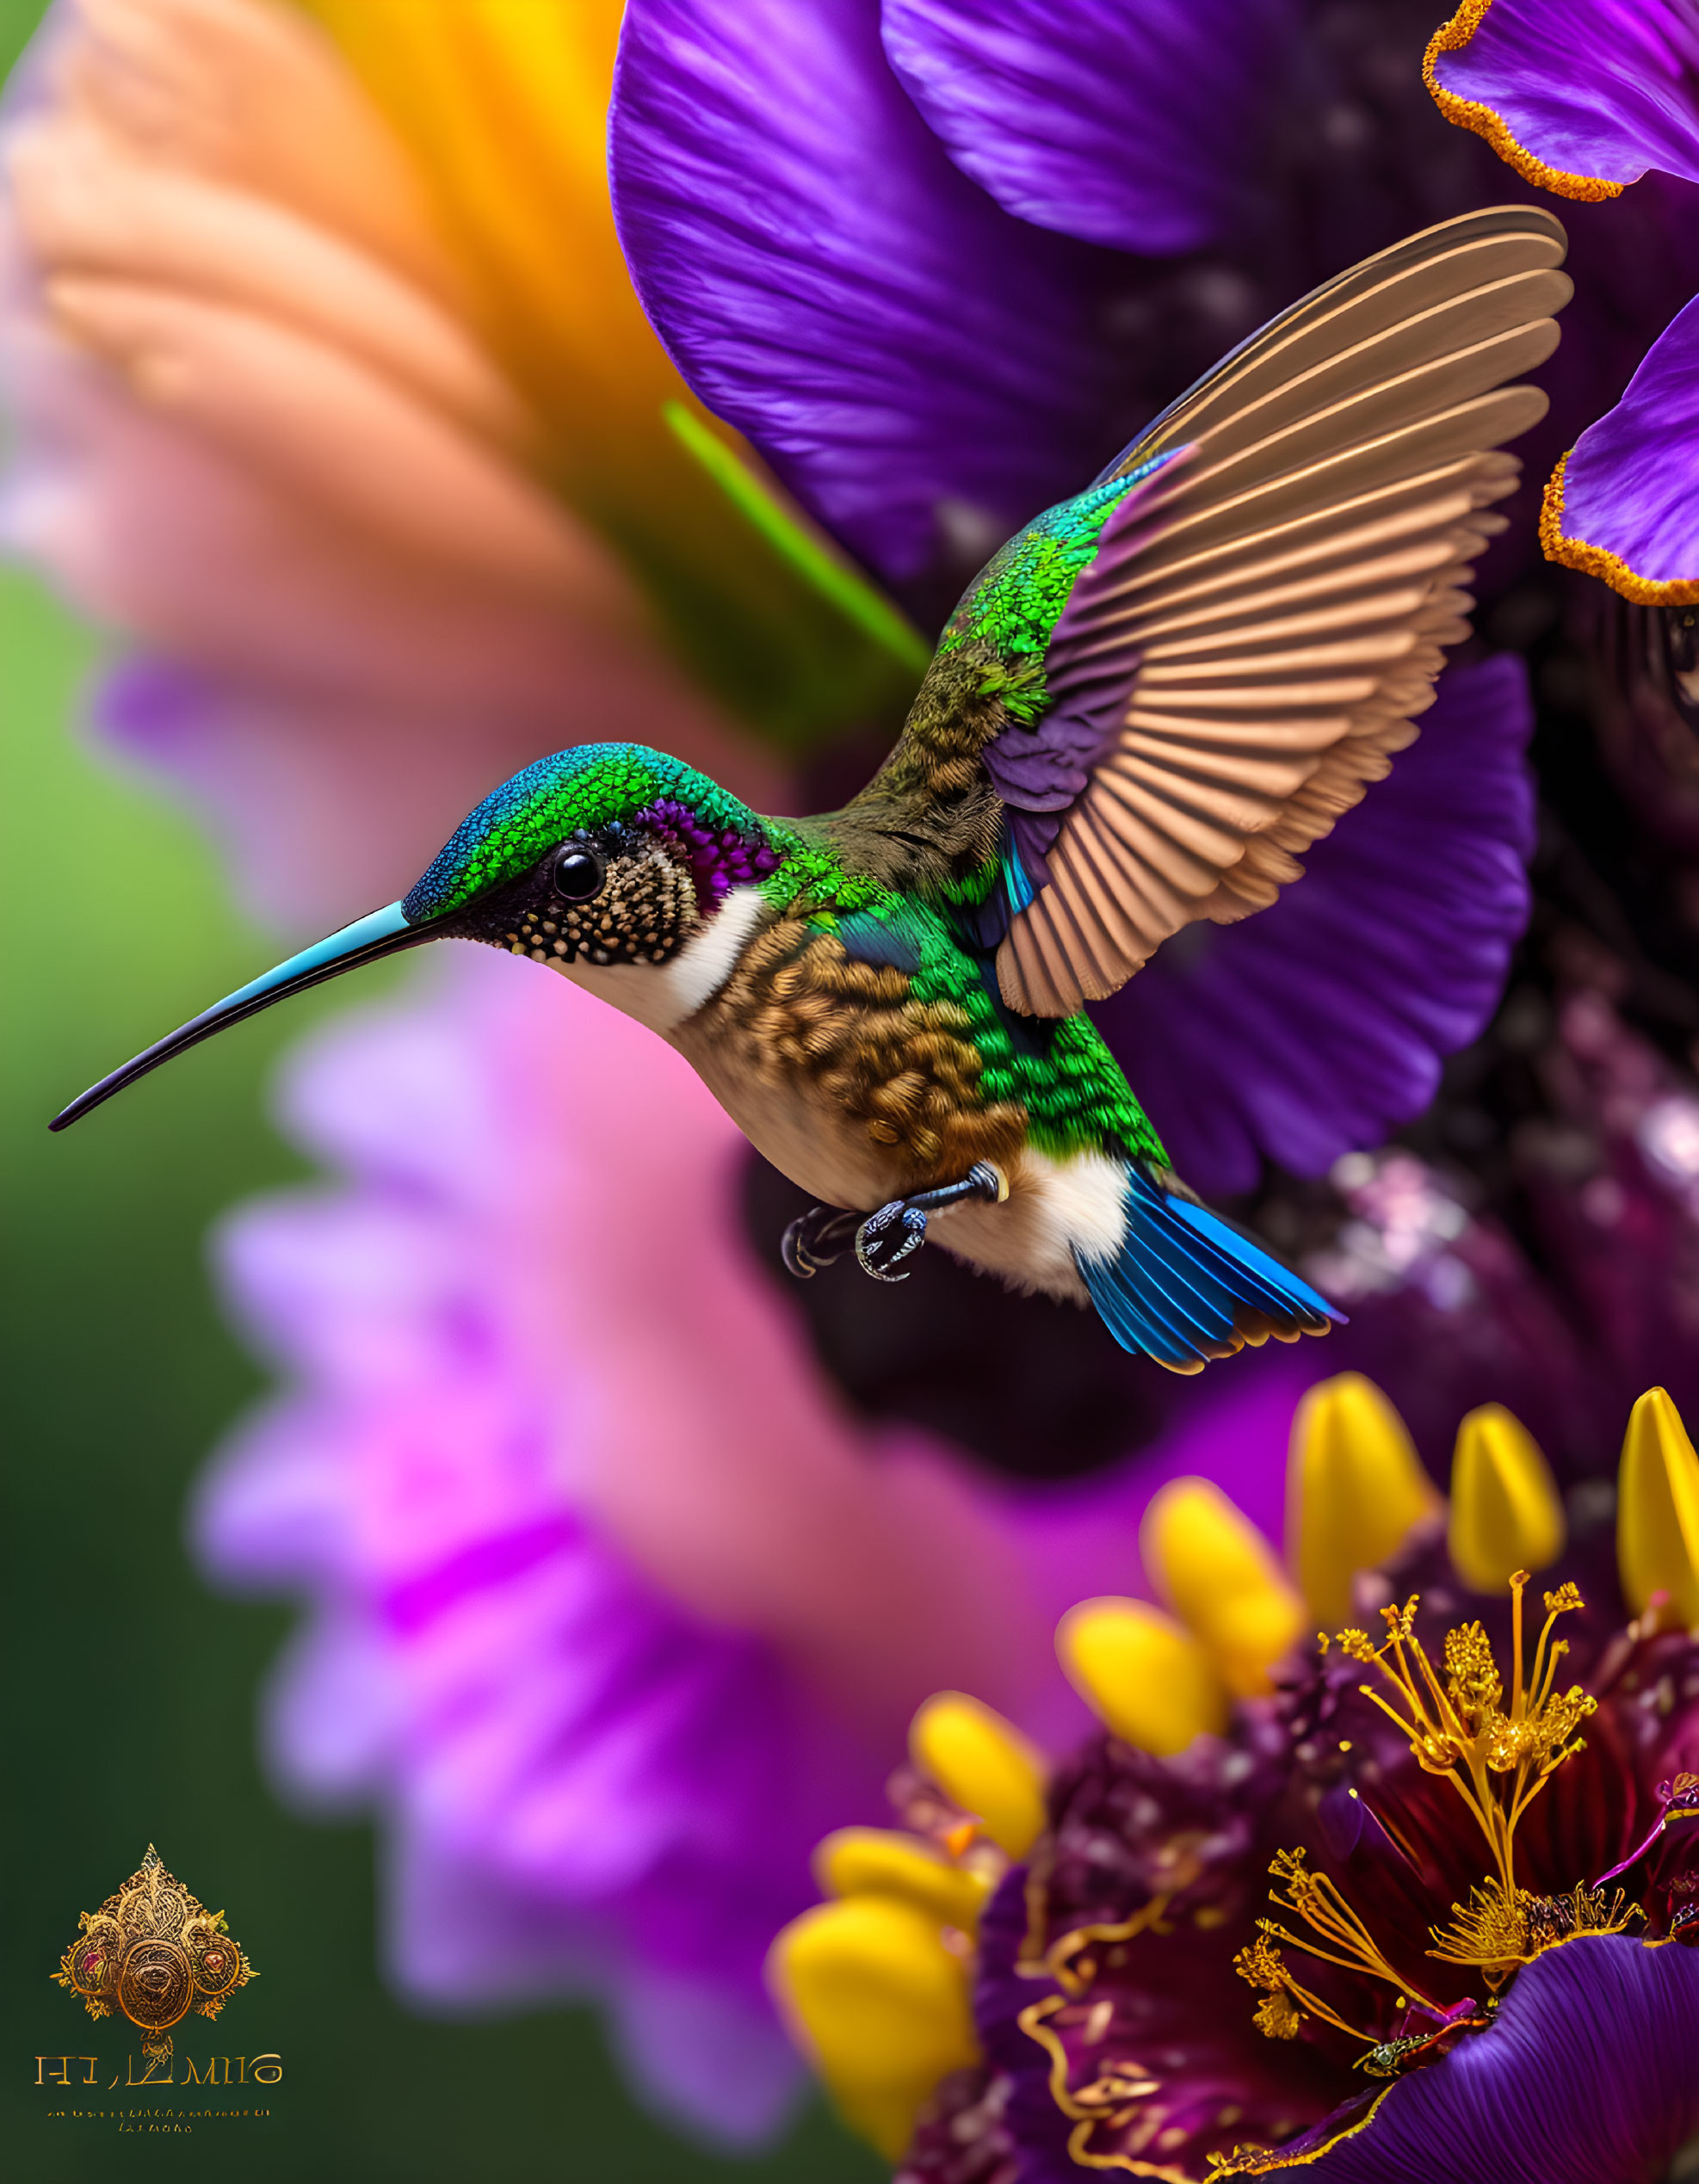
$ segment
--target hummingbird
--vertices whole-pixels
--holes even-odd
[[[592,742],[541,760],[507,780],[462,821],[410,891],[227,996],[80,1095],[50,1126],[59,1130],[175,1054],[292,994],[400,950],[454,937],[521,953],[629,1014],[682,1053],[758,1151],[819,1201],[786,1232],[785,1263],[804,1279],[851,1249],[868,1274],[893,1281],[927,1239],[1016,1286],[1093,1305],[1117,1342],[1183,1373],[1263,1341],[1325,1333],[1342,1315],[1264,1244],[1188,1188],[1089,1014],[1185,925],[1251,916],[1302,875],[1299,858],[1412,741],[1449,645],[1467,635],[1468,577],[1519,472],[1503,445],[1540,419],[1546,398],[1516,379],[1550,355],[1568,293],[1563,228],[1541,208],[1483,209],[1417,234],[1341,275],[1274,318],[1180,397],[1084,491],[1038,515],[993,555],[948,620],[899,740],[868,785],[841,810],[807,818],[761,817],[705,775],[657,749]]]

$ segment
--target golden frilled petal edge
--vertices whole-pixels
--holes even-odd
[[[1520,143],[1502,117],[1486,102],[1462,98],[1437,82],[1436,62],[1443,53],[1462,51],[1469,45],[1488,13],[1493,0],[1467,0],[1436,33],[1424,54],[1422,78],[1445,119],[1482,137],[1504,161],[1532,183],[1559,195],[1578,201],[1602,201],[1622,194],[1624,184],[1558,170],[1540,159]]]
[[[1133,2154],[1091,2152],[1086,2142],[1103,2124],[1117,2120],[1112,2111],[1122,2101],[1153,2089],[1150,2084],[1106,2080],[1075,2093],[1069,2088],[1067,2054],[1045,2021],[1066,1998],[1053,1996],[1030,2005],[1018,2014],[1017,2024],[1048,2055],[1050,2088],[1060,2109],[1074,2123],[1067,2141],[1070,2158],[1083,2168],[1118,2169],[1133,2175],[1163,2181],[1161,2184],[1197,2184],[1196,2179],[1171,2164],[1146,2162]],[[1214,2156],[1209,2181],[1238,2175],[1257,2175],[1310,2165],[1368,2126],[1393,2088],[1390,2085],[1377,2095],[1367,2110],[1318,2145],[1301,2154],[1282,2154],[1278,2149],[1239,2149],[1223,2162]]]
[[[1211,2170],[1208,2184],[1233,2175],[1260,2175],[1312,2165],[1346,2141],[1360,2134],[1368,2127],[1395,2087],[1389,2085],[1377,2095],[1366,2112],[1322,2143],[1301,2154],[1282,2156],[1278,2150],[1247,2150],[1242,2156],[1236,2151],[1225,2165],[1219,2164]]]
[[[1546,558],[1599,579],[1630,602],[1645,605],[1670,607],[1699,604],[1699,578],[1655,580],[1638,575],[1618,554],[1566,534],[1564,527],[1566,472],[1571,449],[1560,459],[1545,488],[1539,527],[1540,541]]]
[[[1067,2144],[1071,2159],[1084,2168],[1117,2168],[1136,2175],[1164,2180],[1165,2184],[1192,2184],[1183,2172],[1168,2164],[1149,2164],[1129,2154],[1098,2155],[1087,2150],[1085,2141],[1102,2123],[1125,2120],[1114,2113],[1127,2100],[1135,2100],[1156,2089],[1154,2082],[1142,2076],[1121,2080],[1104,2078],[1073,2095],[1068,2085],[1069,2065],[1066,2050],[1044,2021],[1066,2002],[1066,1996],[1049,1996],[1020,2011],[1017,2021],[1021,2031],[1043,2048],[1049,2059],[1049,2087],[1057,2107],[1075,2123]]]

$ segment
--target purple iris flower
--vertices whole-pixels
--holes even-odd
[[[1179,387],[1297,293],[1413,229],[1507,194],[1507,177],[1481,147],[1445,133],[1418,87],[1432,15],[1405,0],[1322,6],[1301,0],[1076,0],[1059,8],[1019,0],[635,0],[627,11],[609,134],[616,214],[634,281],[654,326],[703,398],[753,441],[800,497],[890,582],[960,584],[986,550],[1046,503],[1074,492]],[[1613,230],[1584,210],[1570,224],[1579,294],[1550,386],[1556,447],[1612,398],[1646,332],[1692,287],[1699,252],[1650,201]],[[1677,20],[1685,11],[1666,0],[1647,14]]]

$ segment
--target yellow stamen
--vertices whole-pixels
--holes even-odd
[[[1398,1549],[1413,1527],[1436,1511],[1440,1504],[1398,1412],[1377,1386],[1360,1373],[1347,1373],[1322,1382],[1306,1393],[1294,1418],[1289,1462],[1287,1536],[1290,1567],[1313,1615],[1337,1623],[1350,1612],[1352,1581],[1357,1571],[1376,1568]]]
[[[1226,1728],[1230,1705],[1228,1693],[1206,1648],[1149,1603],[1130,1599],[1101,1598],[1081,1602],[1066,1614],[1056,1633],[1057,1653],[1070,1681],[1115,1736],[1138,1749],[1164,1758],[1182,1752],[1202,1732],[1220,1733]]]
[[[1490,1989],[1498,1990],[1516,1967],[1578,1934],[1617,1934],[1644,1916],[1641,1907],[1629,1903],[1620,1888],[1607,1898],[1602,1889],[1591,1890],[1580,1882],[1560,1897],[1537,1897],[1521,1889],[1508,1896],[1497,1880],[1491,1879],[1472,1890],[1468,1905],[1453,1904],[1451,1925],[1430,1929],[1436,1946],[1427,1953],[1438,1960],[1482,1969]]]
[[[916,1906],[886,1897],[860,1896],[812,1908],[782,1930],[769,1956],[768,1980],[799,2044],[809,2053],[843,2119],[888,2158],[896,2159],[909,2142],[919,2106],[946,2074],[976,2061],[979,2053],[970,2017],[967,1964],[947,1946],[936,1920]]]
[[[1178,1616],[1212,1652],[1227,1687],[1239,1696],[1257,1696],[1270,1689],[1267,1670],[1292,1647],[1307,1623],[1302,1602],[1282,1574],[1265,1539],[1219,1489],[1200,1478],[1171,1481],[1153,1496],[1141,1527],[1141,1548],[1146,1569]]]
[[[1371,1934],[1329,1877],[1309,1871],[1303,1848],[1277,1852],[1269,1869],[1281,1886],[1270,1893],[1270,1901],[1297,1914],[1327,1947],[1294,1934],[1271,1921],[1258,1921],[1261,1930],[1319,1959],[1386,1982],[1398,1990],[1431,2009],[1436,2006],[1387,1961]]]
[[[1667,1621],[1690,1629],[1699,1627],[1699,1460],[1671,1400],[1661,1387],[1644,1393],[1634,1407],[1622,1447],[1618,1500],[1618,1562],[1624,1594],[1636,1613],[1644,1613],[1658,1593],[1668,1596]]]
[[[942,1693],[926,1700],[915,1715],[910,1731],[910,1753],[915,1766],[965,1811],[978,1816],[992,1841],[1014,1859],[1022,1858],[1045,1824],[1046,1765],[1035,1748],[999,1714],[973,1698],[957,1693]]]
[[[1531,1900],[1523,1890],[1506,1891],[1499,1879],[1491,1877],[1472,1890],[1468,1904],[1452,1904],[1453,1920],[1449,1927],[1430,1928],[1436,1946],[1427,1953],[1437,1960],[1481,1968],[1489,1988],[1496,1990],[1525,1955],[1528,1945],[1527,1903]]]
[[[1272,1934],[1288,1940],[1293,1939],[1270,1921],[1258,1921],[1258,1939],[1238,1953],[1233,1960],[1233,1970],[1249,1983],[1263,1991],[1265,1998],[1253,2013],[1253,2022],[1269,2039],[1288,2039],[1296,2037],[1307,2014],[1331,2026],[1349,2037],[1373,2045],[1373,2035],[1352,2027],[1310,1990],[1301,1984],[1268,1937]]]
[[[893,1830],[855,1827],[837,1829],[824,1839],[814,1853],[814,1872],[824,1891],[838,1897],[881,1894],[907,1902],[927,1912],[938,1922],[972,1934],[991,1885],[990,1875],[948,1863],[918,1839]]]
[[[1449,1544],[1451,1562],[1467,1585],[1478,1593],[1498,1594],[1517,1569],[1539,1570],[1556,1560],[1566,1545],[1566,1526],[1556,1488],[1540,1448],[1519,1422],[1504,1407],[1492,1403],[1469,1412],[1459,1428],[1453,1459]]]
[[[1341,1632],[1338,1641],[1350,1657],[1376,1665],[1400,1702],[1394,1705],[1366,1683],[1359,1688],[1400,1729],[1424,1771],[1448,1777],[1477,1822],[1490,1848],[1506,1901],[1516,1900],[1513,1835],[1521,1816],[1558,1767],[1581,1746],[1574,1732],[1597,1702],[1578,1685],[1559,1694],[1554,1677],[1567,1647],[1551,1638],[1557,1619],[1582,1605],[1577,1588],[1568,1582],[1544,1596],[1547,1613],[1529,1674],[1524,1682],[1522,1613],[1527,1572],[1511,1575],[1513,1661],[1509,1710],[1505,1710],[1504,1684],[1482,1626],[1473,1623],[1448,1632],[1444,1645],[1445,1681],[1442,1683],[1413,1628],[1417,1600],[1382,1611],[1389,1637],[1377,1650],[1361,1631]]]

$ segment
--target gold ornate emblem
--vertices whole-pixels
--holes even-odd
[[[79,1937],[64,1952],[57,1983],[81,1996],[90,2016],[98,2019],[118,2009],[141,2030],[144,2051],[162,2059],[174,2051],[169,2030],[191,2009],[214,2019],[229,1996],[256,1974],[228,1931],[224,1912],[210,1913],[165,1867],[151,1843],[139,1868],[95,1912],[79,1914]]]

